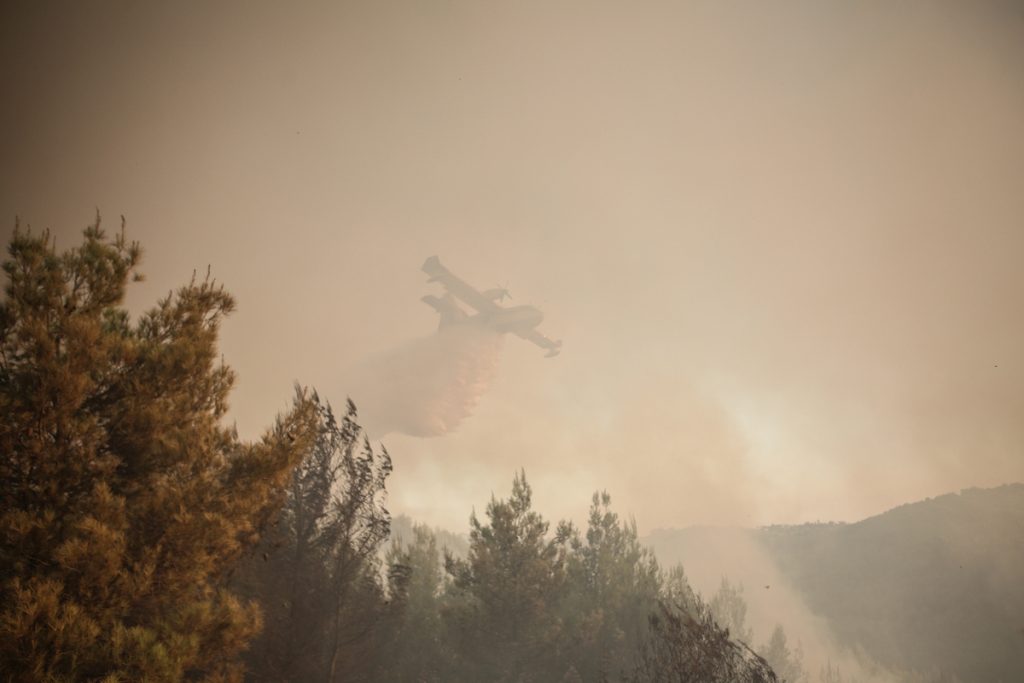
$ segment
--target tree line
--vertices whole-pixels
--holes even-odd
[[[140,278],[141,248],[120,233],[109,238],[96,218],[80,245],[59,253],[51,237],[16,227],[3,268],[8,280],[0,312],[0,677],[7,681],[539,681],[776,681],[769,664],[732,635],[688,584],[681,568],[664,569],[638,540],[635,525],[618,517],[606,492],[594,494],[585,530],[563,521],[552,527],[534,508],[524,472],[515,476],[509,498],[491,500],[482,519],[471,516],[468,553],[460,558],[443,551],[429,530],[418,526],[410,539],[387,546],[391,517],[385,506],[390,456],[368,444],[351,401],[341,416],[314,391],[297,387],[291,407],[255,442],[244,441],[224,421],[235,376],[216,352],[219,327],[235,301],[212,277],[194,278],[134,321],[122,305],[129,281]]]

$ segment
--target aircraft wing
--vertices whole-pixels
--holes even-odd
[[[561,340],[555,341],[541,334],[534,329],[530,329],[525,331],[515,330],[510,330],[522,338],[548,350],[546,357],[553,357],[559,354],[562,344]]]
[[[423,272],[428,273],[431,282],[435,281],[439,282],[452,294],[481,313],[490,313],[502,310],[500,306],[490,299],[484,296],[481,292],[453,274],[441,264],[437,256],[432,256],[426,260],[422,268]]]

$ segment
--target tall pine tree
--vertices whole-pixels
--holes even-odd
[[[277,508],[288,473],[310,447],[316,426],[315,405],[300,391],[293,409],[256,443],[244,443],[222,423],[234,374],[218,360],[217,341],[220,322],[235,307],[231,296],[209,278],[192,281],[133,323],[122,304],[128,279],[135,273],[142,251],[121,234],[109,240],[97,221],[85,231],[83,244],[60,254],[49,237],[15,229],[4,268],[8,281],[0,313],[0,559],[0,668],[8,680],[43,681],[234,680],[240,676],[236,657],[260,626],[259,608],[243,602],[224,588],[224,576]]]
[[[235,579],[241,591],[265,603],[266,621],[264,630],[246,656],[250,680],[267,682],[361,680],[372,667],[377,622],[390,613],[379,578],[379,550],[389,533],[390,515],[383,505],[386,480],[392,469],[386,449],[377,454],[362,437],[354,405],[349,401],[347,414],[338,421],[330,405],[312,394],[318,417],[318,431],[312,450],[292,474],[284,507],[257,549],[242,566]]]
[[[790,649],[784,630],[781,625],[776,625],[768,642],[763,645],[759,653],[771,667],[781,683],[802,683],[806,678],[806,673],[803,668],[802,661],[803,654],[799,645],[794,649]]]
[[[380,661],[374,680],[385,682],[417,681],[417,683],[439,683],[450,680],[451,661],[449,645],[446,640],[441,616],[445,581],[440,551],[434,534],[426,525],[413,525],[408,538],[394,537],[385,558],[390,580],[389,592],[394,610],[393,617],[385,627],[386,637],[382,647],[386,654]]]
[[[622,521],[611,509],[611,497],[605,492],[593,494],[585,540],[581,539],[577,531],[563,526],[571,550],[567,558],[567,579],[562,608],[566,625],[566,654],[583,680],[614,679],[631,668],[635,652],[648,635],[648,616],[657,609],[663,582],[661,570],[652,553],[640,544],[635,523]]]
[[[514,478],[511,496],[508,500],[492,500],[486,508],[487,524],[482,524],[474,514],[471,518],[469,557],[463,561],[446,557],[447,569],[453,580],[444,617],[448,631],[457,644],[458,680],[526,682],[547,680],[558,664],[557,644],[561,630],[561,622],[553,606],[557,603],[565,581],[564,537],[547,538],[549,524],[532,508],[530,488],[522,472]]]

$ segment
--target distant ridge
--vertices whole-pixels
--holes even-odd
[[[938,670],[953,672],[964,682],[1024,681],[1024,484],[1016,483],[988,489],[972,488],[904,505],[854,523],[816,523],[762,527],[758,529],[698,528],[654,531],[646,540],[664,562],[688,561],[714,542],[734,536],[753,540],[775,563],[779,571],[798,591],[815,614],[825,618],[841,643],[862,648],[881,664],[897,669]]]

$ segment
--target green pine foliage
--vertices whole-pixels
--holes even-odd
[[[385,556],[385,561],[389,569],[389,593],[395,610],[391,619],[386,625],[387,641],[380,644],[386,655],[381,659],[376,678],[383,681],[414,681],[426,683],[442,683],[454,668],[450,639],[445,636],[442,612],[446,609],[445,589],[448,584],[437,539],[434,533],[425,525],[410,525],[409,540],[395,537]]]
[[[457,645],[458,676],[460,680],[521,681],[542,680],[556,665],[559,652],[551,645],[558,640],[560,625],[554,606],[562,592],[566,578],[564,537],[548,537],[549,524],[531,506],[532,491],[521,472],[515,477],[509,500],[492,499],[486,508],[487,524],[481,523],[474,513],[471,518],[470,549],[466,560],[447,558],[447,569],[452,577],[450,601],[444,617]]]
[[[768,641],[761,647],[759,652],[775,673],[781,683],[801,683],[807,678],[803,666],[803,656],[801,648],[797,645],[795,649],[790,649],[784,629],[781,625],[776,625]]]
[[[330,405],[313,393],[312,399],[318,422],[312,450],[291,475],[284,507],[256,550],[243,563],[234,582],[242,593],[262,601],[266,613],[264,629],[246,656],[250,680],[271,682],[357,680],[372,668],[376,642],[385,637],[377,625],[390,614],[379,578],[378,550],[388,536],[390,516],[384,505],[386,479],[393,469],[386,449],[377,454],[361,436],[355,406],[349,401],[346,414],[339,422]]]
[[[300,391],[293,407],[258,443],[244,443],[222,423],[234,374],[220,362],[216,346],[220,322],[235,307],[231,296],[208,277],[190,282],[133,323],[122,304],[128,280],[136,275],[142,249],[121,235],[108,239],[98,221],[84,232],[83,244],[59,254],[48,234],[34,235],[17,227],[8,249],[6,297],[0,307],[0,561],[0,670],[8,681],[115,681],[238,680],[238,654],[261,626],[259,608],[241,600],[223,587],[226,574],[280,504],[284,480],[311,444],[316,415],[313,403]]]
[[[664,572],[652,554],[639,543],[635,523],[622,521],[612,509],[608,493],[594,494],[585,534],[564,521],[551,532],[548,522],[532,507],[532,493],[523,473],[517,474],[508,500],[491,499],[483,521],[472,515],[467,557],[446,556],[446,577],[439,572],[437,541],[426,527],[416,527],[413,542],[395,544],[388,555],[392,570],[392,592],[400,609],[393,638],[384,645],[388,654],[374,681],[504,681],[521,683],[548,681],[640,681],[775,682],[768,665],[714,621],[710,611],[689,586],[680,566]]]
[[[633,655],[647,636],[649,616],[657,610],[664,582],[661,570],[652,553],[639,543],[635,522],[624,523],[611,508],[611,497],[605,492],[593,494],[586,533],[583,539],[574,528],[563,532],[568,538],[567,570],[568,578],[562,609],[567,655],[574,663],[574,669],[582,680],[599,680],[600,676],[625,673]]]

